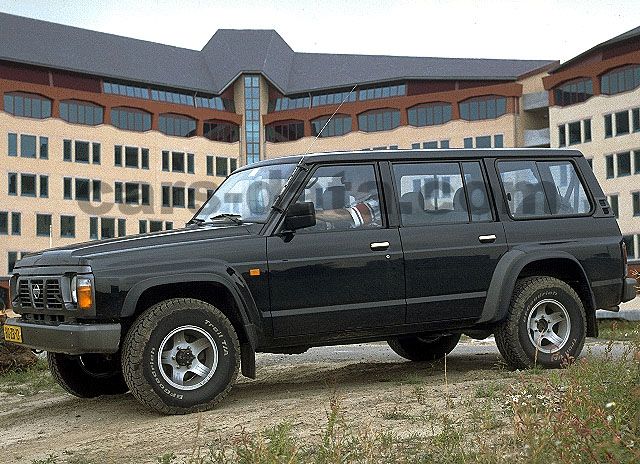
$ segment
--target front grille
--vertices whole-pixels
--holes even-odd
[[[18,286],[19,292],[19,300],[22,308],[33,308],[38,310],[51,309],[63,309],[63,302],[59,279],[48,279],[38,278],[28,279],[24,278],[19,280]]]

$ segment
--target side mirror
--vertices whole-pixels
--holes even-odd
[[[305,202],[301,203],[292,204],[285,214],[285,217],[283,225],[285,230],[292,231],[304,228],[311,227],[316,225],[316,219],[314,203],[312,202]]]

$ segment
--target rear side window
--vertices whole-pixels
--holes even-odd
[[[511,215],[517,219],[521,219],[550,216],[573,216],[587,214],[592,208],[582,183],[572,163],[568,161],[501,161],[497,165]]]
[[[453,223],[468,223],[470,219],[470,212],[472,221],[480,221],[493,220],[479,163],[475,162],[466,162],[461,165],[457,163],[430,163],[394,164],[394,173],[396,188],[400,198],[400,208],[403,226]],[[469,198],[465,192],[465,183],[468,190]]]

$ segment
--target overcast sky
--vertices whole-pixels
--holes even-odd
[[[420,56],[529,59],[557,59],[564,61],[608,39],[640,25],[640,0],[417,0],[413,1],[301,0],[148,0],[144,1],[126,0],[0,0],[0,11],[131,37],[200,50],[217,29],[226,28],[276,29],[295,51]]]

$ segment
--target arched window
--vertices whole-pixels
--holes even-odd
[[[304,123],[301,121],[288,121],[282,122],[273,123],[267,126],[266,127],[266,141],[275,143],[292,141],[300,139],[304,136]]]
[[[122,107],[111,108],[111,123],[112,125],[121,129],[126,130],[141,132],[147,131],[151,129],[151,114],[139,109]]]
[[[4,96],[4,111],[13,115],[38,119],[42,119],[51,117],[51,111],[52,105],[51,100],[37,94],[19,93],[6,93]]]
[[[340,136],[351,132],[352,124],[352,117],[345,115],[335,115],[330,121],[328,116],[322,117],[311,121],[312,131],[313,136],[327,137]]]
[[[358,116],[358,120],[359,130],[366,132],[371,132],[391,130],[400,126],[400,111],[393,109],[382,109],[380,110],[373,110],[362,113]]]
[[[212,120],[204,122],[204,136],[210,140],[231,143],[239,141],[239,126],[229,122],[215,120]]]
[[[161,132],[167,135],[183,137],[191,137],[196,135],[196,126],[197,124],[195,119],[185,116],[174,114],[161,114],[158,119],[158,127]]]
[[[567,82],[558,87],[556,87],[554,91],[555,99],[555,103],[560,106],[566,106],[577,103],[583,102],[593,96],[593,84],[591,78],[582,78]]]
[[[506,97],[500,96],[485,96],[481,97],[477,97],[466,100],[459,104],[460,116],[461,119],[472,121],[473,120],[478,120],[495,119],[505,114],[506,114]]]
[[[89,102],[70,100],[60,101],[60,117],[64,120],[71,123],[81,124],[93,126],[103,124],[104,114],[104,109],[100,106]]]
[[[408,110],[408,121],[409,125],[420,127],[425,126],[444,124],[452,119],[452,105],[449,103],[430,103],[428,104],[424,104],[413,107]]]
[[[602,94],[612,95],[632,90],[640,86],[640,65],[630,65],[612,70],[601,76],[601,90]]]

